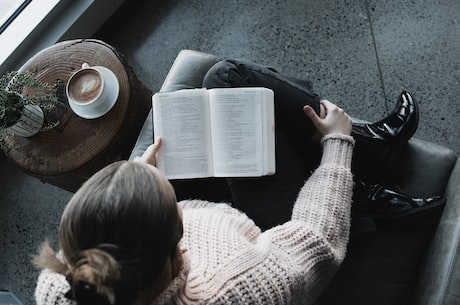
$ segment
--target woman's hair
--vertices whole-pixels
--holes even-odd
[[[173,188],[159,172],[155,172],[148,165],[138,162],[120,161],[105,167],[89,179],[71,198],[62,215],[58,236],[59,254],[53,251],[47,242],[44,243],[38,256],[34,258],[34,263],[41,268],[48,268],[65,276],[71,287],[66,297],[77,300],[79,305],[90,304],[128,304],[134,300],[138,292],[153,283],[161,273],[168,257],[174,257],[178,243],[183,234],[182,221],[176,202],[176,198]]]

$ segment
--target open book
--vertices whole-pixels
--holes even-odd
[[[202,178],[207,177],[244,177],[270,175],[275,173],[275,131],[273,90],[265,88],[245,88],[186,89],[167,93],[157,93],[152,96],[154,129],[155,137],[162,136],[163,143],[157,157],[157,166],[168,179]]]

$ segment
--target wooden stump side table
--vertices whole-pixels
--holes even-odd
[[[69,106],[65,97],[65,88],[63,100],[51,114],[51,120],[59,120],[59,125],[48,131],[42,131],[29,138],[14,136],[8,140],[9,144],[13,148],[6,154],[14,163],[27,173],[55,186],[74,192],[91,176],[100,169],[115,161],[128,158],[147,115],[151,107],[151,97],[152,93],[136,76],[122,54],[103,41],[92,39],[81,39],[61,42],[43,50],[36,54],[21,67],[20,71],[28,71],[34,74],[37,79],[53,84],[60,84],[63,89],[72,73],[81,68],[83,63],[105,67],[113,71],[118,79],[120,87],[118,99],[113,108],[105,115],[96,119],[84,119],[74,114]]]

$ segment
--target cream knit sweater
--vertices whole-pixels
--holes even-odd
[[[185,250],[183,266],[179,274],[153,304],[312,304],[320,294],[338,269],[345,256],[350,226],[350,212],[352,196],[352,187],[351,160],[354,140],[350,137],[341,135],[330,135],[323,138],[323,157],[320,165],[302,188],[294,207],[291,221],[263,232],[247,216],[225,204],[219,204],[202,201],[183,201],[178,204],[183,208],[184,236],[181,242],[181,248]],[[45,270],[39,276],[35,294],[37,305],[75,304],[62,296],[69,288],[64,276]]]

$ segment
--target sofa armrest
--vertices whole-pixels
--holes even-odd
[[[166,92],[185,89],[201,88],[203,79],[208,70],[216,63],[220,61],[218,57],[208,54],[191,50],[184,50],[180,51],[173,64],[159,92]]]
[[[447,201],[433,240],[427,253],[427,258],[421,273],[420,278],[412,295],[410,304],[420,305],[460,304],[460,162],[458,159],[450,176],[445,194]]]
[[[218,57],[204,53],[191,50],[184,50],[180,51],[167,75],[165,80],[159,92],[166,92],[184,89],[202,88],[202,82],[205,75],[212,66],[220,60]],[[140,132],[137,140],[129,159],[131,160],[140,155],[146,150],[149,145],[153,143],[153,122],[152,109],[148,115]]]

